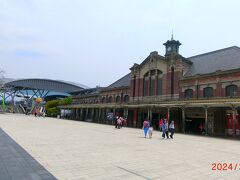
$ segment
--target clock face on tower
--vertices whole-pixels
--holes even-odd
[[[167,51],[171,51],[171,48],[170,45],[167,49]]]

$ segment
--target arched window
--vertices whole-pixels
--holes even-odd
[[[213,88],[211,87],[207,87],[203,89],[203,97],[208,98],[209,97],[213,97]]]
[[[133,97],[135,97],[136,85],[136,75],[134,75],[133,82]]]
[[[237,96],[237,86],[235,85],[228,85],[230,86],[226,86],[226,96],[231,96],[229,97]]]
[[[193,98],[193,90],[191,89],[186,89],[185,92],[185,98],[189,99],[187,98]]]
[[[148,85],[149,77],[149,73],[148,72],[144,75],[144,79],[142,80],[144,80],[143,85],[143,96],[148,96]]]
[[[105,99],[107,98],[103,97],[102,98],[102,103],[105,103]]]
[[[157,95],[162,95],[162,78],[163,74],[162,76],[162,71],[158,70],[157,71]]]
[[[111,96],[109,97],[108,98],[108,103],[112,103],[112,96]]]
[[[120,95],[119,97],[118,95],[116,98],[116,103],[120,103],[121,99]]]
[[[150,80],[149,78],[150,84],[149,83],[150,87],[150,96],[151,96],[155,95],[155,83],[156,75],[155,77],[156,73],[156,70],[151,70],[150,73]]]
[[[145,74],[143,78],[143,95],[146,96],[150,96],[161,95],[162,93],[162,71],[161,71],[157,69],[153,69],[146,73]]]
[[[124,101],[125,103],[129,102],[129,96],[127,95],[124,96]]]

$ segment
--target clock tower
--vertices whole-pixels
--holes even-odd
[[[165,45],[166,51],[165,56],[172,55],[174,54],[175,55],[179,54],[179,47],[181,44],[180,42],[173,39],[173,34],[171,40],[169,40],[165,43],[162,45]]]

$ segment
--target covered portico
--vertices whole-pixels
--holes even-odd
[[[186,133],[199,133],[197,128],[204,130],[204,134],[211,135],[216,135],[225,136],[223,135],[240,136],[240,119],[238,115],[240,104],[240,98],[222,98],[220,99],[214,99],[192,100],[176,101],[148,103],[144,104],[145,103],[137,104],[132,102],[127,104],[117,104],[113,103],[99,104],[76,104],[60,107],[66,109],[72,109],[72,114],[71,119],[84,121],[88,121],[97,123],[112,124],[107,118],[107,113],[112,113],[115,115],[119,115],[116,113],[121,111],[121,116],[127,119],[127,126],[132,127],[141,128],[143,120],[146,118],[152,121],[153,125],[157,130],[158,126],[158,120],[161,118],[166,118],[169,120],[175,120],[175,125],[176,131]]]

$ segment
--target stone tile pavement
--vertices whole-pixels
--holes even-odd
[[[130,128],[116,129],[113,126],[74,121],[50,118],[37,118],[32,116],[5,114],[0,114],[0,128],[22,147],[39,163],[48,171],[58,179],[74,179],[78,180],[91,179],[103,180],[114,179],[126,179],[139,180],[143,179],[164,180],[204,180],[220,180],[224,179],[229,180],[240,180],[240,141],[180,134],[176,134],[173,140],[162,140],[160,132],[154,131],[152,139],[144,139],[142,130]],[[212,163],[223,163],[232,164],[238,163],[238,170],[212,171]],[[3,148],[0,152],[8,156],[8,150]],[[5,166],[0,161],[0,167]],[[0,144],[4,143],[0,137]],[[9,164],[12,160],[9,157]]]
[[[11,179],[14,180],[39,180],[43,179],[48,180],[52,180],[57,179],[50,173],[19,145],[12,139],[0,128],[0,180],[7,180]]]

